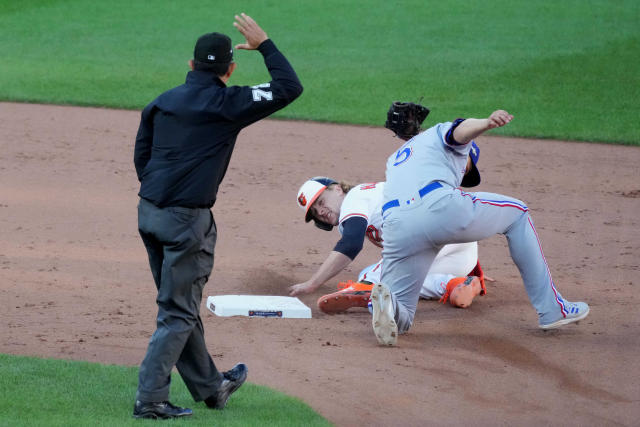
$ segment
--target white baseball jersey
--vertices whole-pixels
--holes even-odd
[[[385,182],[378,182],[376,183],[366,183],[357,185],[347,193],[340,208],[339,225],[339,230],[342,235],[343,231],[343,222],[348,219],[357,216],[364,218],[367,222],[367,226],[366,235],[370,241],[378,247],[382,247],[382,220],[381,211],[383,196]]]

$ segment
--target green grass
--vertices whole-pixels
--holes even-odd
[[[12,356],[0,354],[0,426],[86,426],[91,425],[116,426],[133,426],[150,425],[154,422],[132,419],[132,413],[137,381],[138,368],[80,362]],[[234,394],[223,411],[207,409],[203,402],[194,403],[186,387],[178,375],[172,376],[171,399],[173,403],[194,409],[194,415],[188,419],[165,421],[161,423],[195,426],[223,425],[228,426],[326,426],[331,425],[301,401],[265,387],[247,383]]]
[[[213,29],[228,33],[236,44],[244,40],[232,26],[233,14],[244,11],[255,17],[294,65],[306,89],[302,97],[276,117],[382,126],[390,100],[419,100],[432,109],[429,123],[465,116],[483,117],[496,108],[506,108],[517,117],[511,124],[495,132],[508,135],[640,144],[640,24],[640,3],[636,0],[542,0],[448,1],[400,0],[393,2],[378,0],[281,0],[253,0],[230,2],[113,0],[109,2],[88,2],[80,0],[31,0],[27,2],[0,0],[0,23],[4,36],[0,40],[0,53],[4,59],[0,72],[0,99],[7,100],[139,109],[163,91],[183,82],[196,37]],[[232,84],[256,84],[269,79],[258,53],[241,51],[235,53],[239,67],[232,80]]]

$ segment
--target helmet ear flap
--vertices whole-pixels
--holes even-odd
[[[330,231],[333,229],[333,225],[320,221],[315,218],[313,218],[313,219],[315,226],[322,230],[326,231]]]

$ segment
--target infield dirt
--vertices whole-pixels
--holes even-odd
[[[348,270],[314,294],[300,298],[313,309],[313,319],[218,318],[201,306],[209,350],[221,370],[241,361],[249,365],[249,380],[301,398],[338,426],[369,425],[637,425],[640,414],[640,317],[638,292],[640,265],[640,148],[620,146],[484,136],[480,138],[482,183],[477,189],[519,197],[530,207],[555,283],[567,299],[589,302],[592,313],[579,324],[548,332],[537,329],[537,321],[502,235],[480,242],[480,259],[487,274],[497,280],[466,311],[432,301],[421,301],[414,326],[395,348],[378,347],[365,308],[329,317],[315,307],[318,296],[333,291],[339,280],[355,279],[358,271],[378,259],[380,251],[369,243]],[[2,326],[0,352],[138,366],[155,325],[155,289],[136,225],[137,181],[131,158],[140,112],[86,108],[0,103],[0,293]],[[308,178],[319,174],[356,183],[384,180],[384,162],[399,143],[383,128],[265,120],[242,131],[214,210],[219,233],[214,270],[204,295],[235,294],[285,295],[287,286],[309,279],[338,239],[337,231],[328,233],[305,223],[295,201],[297,188]]]

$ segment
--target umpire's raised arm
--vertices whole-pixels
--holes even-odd
[[[250,16],[243,13],[240,16],[236,15],[234,25],[246,39],[246,43],[236,45],[235,49],[257,50],[263,55],[266,66],[272,78],[270,82],[258,84],[254,86],[232,87],[228,88],[232,93],[237,91],[243,92],[241,96],[235,92],[233,97],[229,97],[224,109],[230,119],[251,123],[261,119],[284,107],[295,100],[302,93],[303,88],[293,68],[289,62],[263,30]]]

